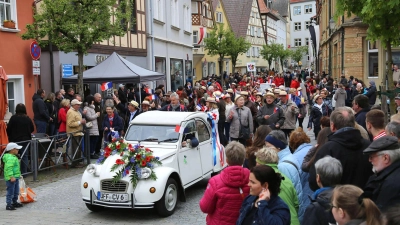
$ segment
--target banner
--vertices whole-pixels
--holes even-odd
[[[250,72],[255,72],[256,70],[256,66],[254,62],[249,62],[251,63],[247,63],[247,71]]]

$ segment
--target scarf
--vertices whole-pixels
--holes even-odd
[[[322,115],[323,113],[322,108],[323,104],[319,105],[316,103],[313,105],[318,108],[321,113]]]
[[[109,121],[110,125],[111,128],[113,125],[114,112],[113,114],[112,112],[111,116],[108,116]]]

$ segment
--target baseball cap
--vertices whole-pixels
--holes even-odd
[[[21,146],[13,142],[11,142],[7,144],[5,152],[12,151],[10,150],[16,149],[20,149],[24,146]]]
[[[119,84],[119,87],[124,87],[126,85],[122,84]]]
[[[80,100],[74,99],[71,101],[71,105],[78,105],[76,104],[80,105],[83,103],[79,101]]]

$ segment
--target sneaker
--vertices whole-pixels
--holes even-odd
[[[6,210],[16,210],[16,208],[15,207],[11,205],[7,205],[6,208]]]
[[[90,159],[99,159],[99,157],[95,154],[94,154],[90,156]]]
[[[18,208],[23,207],[23,204],[16,202],[18,203],[13,203],[12,205],[13,207]]]

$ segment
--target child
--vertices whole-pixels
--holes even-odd
[[[18,154],[18,150],[23,147],[12,142],[7,145],[4,155],[2,159],[4,163],[4,176],[6,183],[7,190],[6,201],[7,205],[5,210],[15,210],[15,209],[23,206],[22,204],[17,202],[19,194],[19,179],[21,174],[20,169],[20,165],[18,157],[16,155]]]

